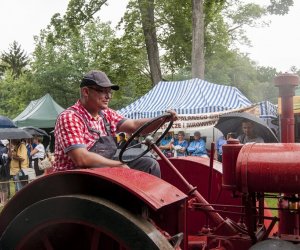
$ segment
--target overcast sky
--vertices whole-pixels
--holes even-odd
[[[281,71],[285,72],[289,70],[291,66],[295,66],[300,70],[300,33],[297,27],[299,22],[300,4],[300,0],[294,0],[295,4],[288,15],[284,16],[275,16],[271,17],[272,22],[270,26],[265,28],[248,29],[248,35],[253,44],[253,48],[242,48],[242,51],[249,53],[250,58],[257,62],[261,66],[271,66],[276,68]],[[19,43],[26,52],[31,53],[34,48],[34,43],[33,36],[38,35],[40,30],[48,25],[53,14],[58,12],[63,14],[67,8],[68,0],[0,0],[0,30],[1,34],[0,43],[0,51],[7,50],[10,44],[15,40]],[[109,6],[101,9],[101,17],[103,21],[112,21],[114,26],[120,19],[125,9],[127,0],[109,0]],[[256,0],[254,1],[262,2],[267,0]]]

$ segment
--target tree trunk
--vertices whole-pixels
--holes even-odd
[[[204,79],[205,64],[204,55],[204,9],[203,0],[192,0],[192,76],[193,78],[197,78]]]
[[[160,80],[161,82],[162,78],[159,57],[159,53],[157,41],[156,30],[154,20],[154,0],[138,0],[140,12],[141,14],[143,33],[144,32],[145,41],[146,45],[149,64],[150,68],[151,77],[153,85],[156,85]]]

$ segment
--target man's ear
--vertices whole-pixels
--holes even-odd
[[[88,87],[82,87],[81,90],[82,95],[84,96],[88,96],[89,91]]]

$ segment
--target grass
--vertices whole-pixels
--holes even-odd
[[[10,183],[10,191],[11,193],[10,198],[14,196],[15,192],[15,186],[13,182],[11,180]],[[2,211],[3,207],[2,205],[0,208],[0,213]]]
[[[278,206],[278,199],[276,198],[266,198],[265,201],[268,207],[273,208],[277,208]],[[276,210],[271,210],[272,215],[278,217],[278,211]]]

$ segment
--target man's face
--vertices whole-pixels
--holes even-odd
[[[194,135],[194,139],[196,140],[200,139],[201,135],[202,134],[196,133]]]
[[[112,97],[112,91],[110,87],[106,88],[101,87],[97,86],[89,86],[87,88],[89,92],[89,101],[90,105],[92,105],[99,109],[104,109],[108,108],[108,106],[109,102]]]
[[[247,136],[251,136],[253,133],[254,125],[250,122],[244,122],[242,123],[242,127],[243,133]]]

